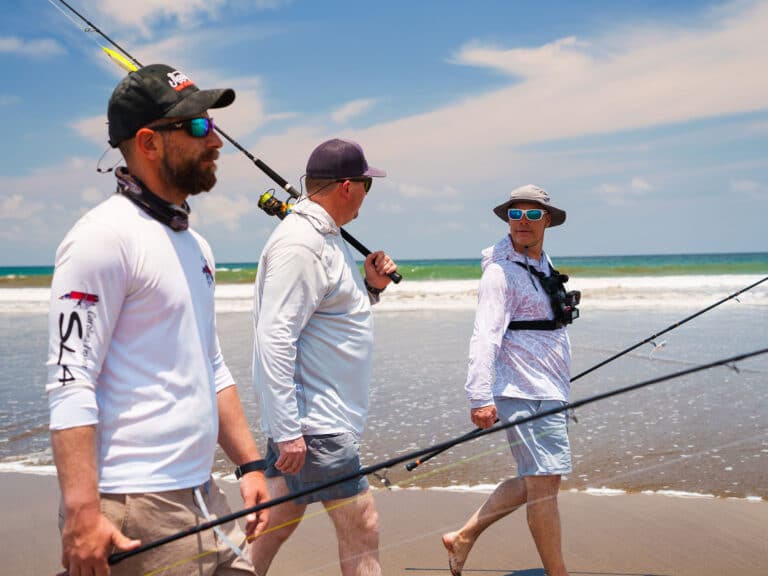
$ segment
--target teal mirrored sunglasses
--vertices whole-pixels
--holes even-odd
[[[213,118],[207,117],[198,117],[160,125],[148,127],[154,131],[167,131],[184,129],[191,136],[195,138],[203,138],[209,135],[214,128],[214,122]]]
[[[530,221],[537,221],[541,220],[546,212],[546,210],[540,209],[528,209],[526,210],[514,208],[510,208],[508,211],[508,218],[515,221],[523,219],[522,218],[525,214],[526,219]]]

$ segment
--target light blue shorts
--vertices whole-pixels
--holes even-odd
[[[338,434],[304,435],[307,448],[305,463],[297,475],[284,474],[274,467],[280,453],[273,440],[269,437],[266,457],[267,469],[265,473],[267,477],[283,476],[291,494],[319,486],[336,478],[358,472],[361,468],[359,453],[359,441],[355,435],[350,433],[336,433]],[[301,504],[348,498],[358,495],[370,487],[366,475],[296,498],[296,503]]]
[[[512,454],[516,461],[518,469],[518,476],[564,475],[572,472],[570,447],[568,437],[566,410],[558,413],[507,428],[506,432]],[[496,405],[498,417],[501,423],[511,422],[564,406],[564,402],[556,400],[536,400],[496,397],[494,401]]]

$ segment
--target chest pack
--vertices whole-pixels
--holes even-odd
[[[507,325],[507,330],[555,330],[563,327],[579,317],[579,311],[577,306],[580,302],[581,291],[566,291],[565,284],[570,277],[552,268],[550,276],[531,268],[520,262],[514,262],[538,278],[540,284],[548,296],[554,316],[553,320],[532,320],[512,321]]]

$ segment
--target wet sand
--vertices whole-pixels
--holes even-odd
[[[689,576],[724,575],[756,576],[768,573],[768,502],[714,498],[692,499],[640,494],[613,496],[598,496],[564,491],[560,496],[564,552],[570,573],[581,576]],[[440,535],[459,526],[486,498],[483,494],[427,490],[377,491],[376,498],[381,520],[381,557],[384,575],[416,574],[449,575]],[[2,574],[53,575],[59,571],[60,542],[57,527],[58,492],[55,476],[6,473],[0,475],[0,504],[6,512],[0,530],[4,551]],[[483,574],[544,576],[521,510],[491,527],[478,541],[464,568],[464,575]],[[308,516],[274,561],[270,576],[339,575],[335,540],[331,523],[318,504],[308,508]],[[240,501],[235,483],[221,482],[234,506]]]

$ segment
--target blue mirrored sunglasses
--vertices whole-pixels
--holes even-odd
[[[508,211],[508,219],[517,221],[522,219],[523,215],[525,215],[526,219],[530,221],[537,221],[541,220],[546,212],[546,210],[540,209],[529,209],[525,210],[521,209],[511,208]]]
[[[184,129],[191,136],[195,138],[203,138],[209,135],[214,128],[214,122],[213,118],[207,117],[198,117],[156,126],[150,126],[149,129],[156,131],[167,131]]]

